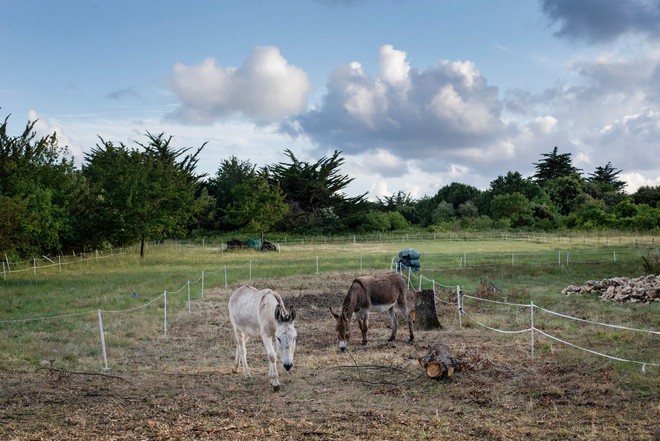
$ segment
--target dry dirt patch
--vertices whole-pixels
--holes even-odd
[[[254,377],[248,381],[230,371],[235,350],[226,305],[231,290],[217,289],[206,291],[204,301],[194,303],[191,313],[181,312],[172,319],[168,337],[154,337],[138,347],[125,349],[121,358],[113,357],[109,376],[62,372],[33,367],[13,368],[0,367],[0,438],[14,440],[54,439],[153,440],[178,439],[365,439],[454,439],[650,439],[658,421],[658,392],[634,393],[622,388],[612,364],[591,358],[578,364],[561,363],[549,357],[530,359],[526,339],[502,338],[482,330],[447,326],[443,330],[417,333],[416,341],[411,345],[400,328],[397,342],[387,343],[389,315],[372,315],[369,345],[362,347],[352,340],[349,353],[338,353],[334,333],[334,323],[327,306],[339,306],[352,276],[329,274],[288,283],[278,280],[259,282],[279,290],[287,303],[297,307],[298,347],[293,371],[287,373],[280,368],[281,390],[273,393],[267,381],[267,363],[261,342],[252,340],[248,343],[248,360]],[[439,342],[446,343],[463,362],[464,369],[445,382],[428,380],[416,360],[430,344]],[[440,310],[441,322],[449,321],[450,311]]]

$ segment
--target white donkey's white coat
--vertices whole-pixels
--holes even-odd
[[[250,374],[247,362],[245,344],[249,336],[261,337],[269,359],[269,382],[277,392],[280,386],[276,363],[278,354],[282,361],[284,368],[288,371],[292,368],[297,334],[294,326],[295,312],[293,308],[287,313],[281,297],[277,292],[269,289],[259,290],[250,286],[242,286],[233,292],[229,301],[229,315],[234,331],[236,342],[236,352],[233,372],[238,372],[239,362],[243,365],[244,378],[249,378]],[[273,340],[275,336],[275,343],[276,351],[273,347]]]

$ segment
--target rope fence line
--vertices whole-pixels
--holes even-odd
[[[534,356],[534,331],[544,336],[590,353],[625,362],[630,362],[646,366],[660,366],[660,364],[623,359],[584,348],[550,335],[534,326],[534,310],[536,309],[553,315],[572,320],[624,330],[660,335],[658,331],[647,330],[596,322],[567,315],[536,306],[533,302],[528,305],[485,299],[463,294],[460,286],[452,286],[444,285],[415,272],[408,268],[408,285],[411,285],[413,277],[419,277],[419,287],[421,288],[423,280],[430,281],[433,285],[433,291],[438,286],[448,289],[456,289],[457,302],[441,302],[457,306],[459,321],[459,327],[462,327],[462,315],[488,330],[506,334],[514,334],[530,332],[532,343],[531,352]],[[485,325],[466,313],[462,304],[465,298],[476,301],[482,301],[509,306],[530,308],[530,327],[523,330],[509,331],[499,329]],[[104,358],[104,370],[108,370],[103,326],[102,321],[102,313],[108,313],[115,314],[132,312],[143,309],[159,300],[163,299],[164,316],[163,321],[163,334],[167,337],[167,289],[161,295],[140,306],[123,310],[99,310],[53,316],[8,320],[0,320],[0,324],[7,324],[41,320],[52,320],[92,314],[98,315]],[[199,277],[193,282],[189,280],[178,290],[168,292],[172,294],[177,294],[188,288],[188,308],[190,313],[191,299],[190,285],[202,281],[201,297],[202,301],[204,294],[204,280],[205,274],[216,273],[224,271],[224,279],[225,289],[228,285],[227,270],[226,264],[222,269],[211,271],[203,271]],[[319,271],[319,260],[317,255],[316,259],[295,259],[295,261],[315,261],[317,275]],[[252,261],[250,261],[250,281],[252,277]],[[240,268],[240,265],[234,265],[233,268]],[[401,275],[405,277],[402,268]]]
[[[646,333],[654,335],[660,335],[659,331],[641,329],[605,323],[584,319],[553,311],[540,307],[532,302],[528,304],[513,303],[504,301],[500,301],[472,296],[462,293],[460,286],[456,286],[457,299],[456,303],[444,301],[438,298],[435,289],[436,284],[452,290],[454,287],[440,284],[433,279],[425,278],[420,272],[417,276],[411,268],[407,267],[407,282],[409,289],[412,284],[411,279],[414,277],[419,277],[419,290],[421,290],[422,280],[432,281],[433,287],[433,291],[436,296],[436,303],[439,301],[443,303],[457,306],[459,322],[459,327],[462,327],[462,316],[466,317],[485,329],[504,334],[519,334],[529,332],[531,343],[531,356],[534,357],[535,347],[535,332],[559,342],[580,350],[596,355],[623,362],[628,362],[641,365],[644,372],[646,366],[660,366],[660,363],[655,363],[624,359],[585,348],[551,335],[535,326],[535,318],[534,311],[538,310],[563,318],[591,324],[595,325],[636,332]],[[484,324],[465,312],[463,300],[466,298],[477,301],[513,307],[518,307],[529,308],[530,312],[530,325],[527,329],[513,331],[498,329]],[[400,274],[405,277],[401,268]]]

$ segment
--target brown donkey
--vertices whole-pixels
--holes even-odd
[[[339,349],[345,352],[350,336],[350,321],[354,312],[358,312],[358,324],[362,333],[362,345],[367,344],[368,318],[369,312],[381,312],[388,311],[391,317],[392,331],[389,341],[395,340],[397,331],[397,325],[395,305],[404,316],[409,328],[410,342],[414,341],[413,324],[407,304],[406,295],[407,291],[404,279],[398,273],[387,273],[382,275],[358,277],[353,281],[343,302],[341,313],[337,315],[330,307],[330,311],[336,320],[336,330],[339,341]]]

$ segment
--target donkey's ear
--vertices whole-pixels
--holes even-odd
[[[335,319],[339,319],[339,315],[335,313],[332,309],[332,307],[329,307],[329,309],[331,313]]]
[[[293,322],[295,320],[296,314],[295,308],[292,305],[289,311],[289,321]]]
[[[283,321],[282,312],[281,306],[278,304],[275,309],[275,318],[278,322]]]

